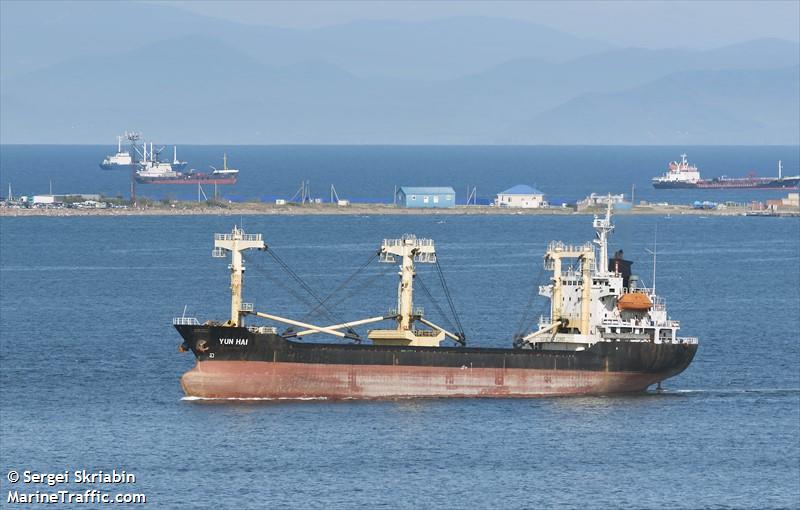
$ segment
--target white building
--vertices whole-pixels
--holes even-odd
[[[610,202],[615,209],[629,209],[632,207],[632,203],[625,201],[624,194],[603,194],[591,193],[590,195],[577,203],[577,210],[580,211],[590,208],[606,207]]]
[[[525,185],[517,185],[498,194],[495,200],[495,205],[502,207],[527,208],[536,208],[547,207],[547,203],[544,199],[544,193],[532,187]]]
[[[33,195],[33,204],[44,204],[42,205],[55,204],[57,201],[55,195]]]

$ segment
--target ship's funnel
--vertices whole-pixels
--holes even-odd
[[[632,269],[631,267],[633,262],[622,258],[623,254],[622,250],[618,250],[615,254],[614,258],[609,259],[609,267],[611,271],[621,274],[623,281],[623,287],[627,289],[629,286]]]

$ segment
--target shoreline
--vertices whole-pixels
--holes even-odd
[[[159,205],[136,208],[77,209],[69,208],[0,208],[0,217],[75,217],[98,216],[215,216],[270,215],[293,216],[319,215],[336,216],[374,216],[395,215],[401,216],[418,215],[451,216],[517,216],[521,215],[540,216],[592,215],[604,213],[599,207],[578,211],[569,208],[531,209],[502,208],[486,206],[458,206],[446,209],[411,209],[379,204],[352,204],[348,206],[339,206],[328,204],[312,204],[308,205],[238,204],[230,206],[209,206],[205,204],[199,205],[192,202],[183,202],[166,206]],[[744,216],[748,209],[742,207],[730,207],[723,209],[696,209],[687,205],[642,205],[627,209],[615,209],[615,215],[673,215],[714,216]],[[800,210],[778,212],[779,216],[800,216]]]

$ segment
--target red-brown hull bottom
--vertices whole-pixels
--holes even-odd
[[[145,179],[141,180],[137,179],[136,183],[143,184],[176,184],[180,185],[199,184],[205,184],[209,185],[213,184],[222,185],[231,185],[236,184],[237,180],[230,178],[225,178],[215,179],[211,178],[195,179],[187,178],[165,179],[160,179],[157,178],[153,179]]]
[[[569,370],[552,370],[363,365],[323,364],[219,360],[221,361],[199,361],[195,367],[182,376],[181,385],[188,396],[205,398],[324,399],[382,399],[428,397],[536,397],[562,395],[594,395],[639,392],[673,374],[612,372]]]

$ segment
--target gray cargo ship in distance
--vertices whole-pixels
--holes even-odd
[[[223,155],[223,169],[217,169],[212,167],[212,171],[207,173],[190,170],[185,172],[176,170],[171,163],[159,161],[158,154],[153,152],[152,143],[149,152],[145,143],[144,158],[139,164],[139,168],[133,174],[136,182],[142,184],[212,184],[217,185],[236,184],[239,173],[238,169],[227,168],[227,155]]]
[[[116,154],[106,156],[100,164],[100,168],[104,170],[116,170],[135,171],[139,169],[145,159],[146,143],[140,148],[138,143],[141,138],[140,133],[133,131],[130,132],[126,131],[123,135],[117,136],[118,142],[118,148]],[[173,146],[173,161],[169,164],[172,169],[180,171],[187,167],[188,162],[177,160],[177,147]],[[128,148],[123,151],[122,142],[123,137],[128,141]],[[158,150],[159,154],[163,147]]]
[[[430,320],[412,304],[416,264],[438,264],[434,241],[410,236],[384,240],[378,253],[380,262],[400,265],[397,307],[385,315],[320,326],[255,310],[252,304],[241,302],[244,250],[270,250],[259,234],[248,234],[236,227],[228,234],[215,234],[214,257],[231,256],[231,317],[225,322],[208,321],[201,324],[196,318],[182,317],[172,320],[183,341],[179,350],[193,352],[197,364],[180,378],[187,396],[204,398],[327,399],[379,399],[429,397],[536,397],[558,395],[597,395],[638,392],[682,372],[691,362],[699,346],[696,338],[678,336],[680,324],[668,317],[664,301],[651,289],[640,287],[620,252],[610,260],[608,256],[608,235],[613,229],[610,204],[605,216],[593,218],[597,240],[577,246],[552,241],[544,257],[544,267],[553,273],[549,283],[538,288],[540,294],[550,299],[550,316],[540,318],[537,330],[516,337],[511,348],[467,347],[463,332],[450,332]],[[316,334],[337,336],[353,343],[314,343],[301,341],[306,336]],[[245,324],[247,316],[289,325],[292,329],[280,334],[274,326]],[[390,327],[370,330],[364,340],[352,328],[388,320]],[[453,346],[439,345],[447,339],[455,341]]]

